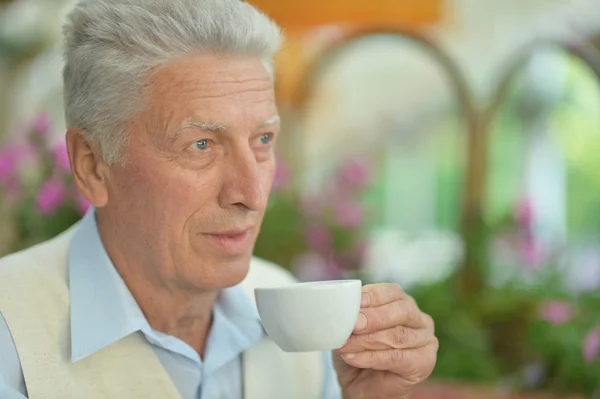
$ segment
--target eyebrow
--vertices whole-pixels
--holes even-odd
[[[177,139],[184,129],[191,127],[195,127],[200,129],[204,131],[213,132],[226,132],[230,129],[228,125],[220,122],[205,122],[194,120],[188,122],[184,124],[180,130],[172,136],[173,140]],[[260,123],[257,127],[257,129],[260,129],[271,126],[280,126],[280,115],[275,115]]]
[[[200,129],[205,131],[216,132],[226,132],[229,128],[227,125],[219,122],[206,122],[194,121],[190,121],[183,126],[182,130],[188,127],[196,127]]]
[[[259,129],[262,128],[275,125],[280,125],[280,119],[279,115],[274,115],[274,116],[264,121],[259,125]]]

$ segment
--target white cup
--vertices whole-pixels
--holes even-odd
[[[343,346],[352,333],[360,311],[361,295],[362,284],[360,280],[341,280],[333,281],[299,283],[283,286],[258,288],[254,291],[258,309],[263,325],[269,337],[285,352],[300,352],[333,350]]]

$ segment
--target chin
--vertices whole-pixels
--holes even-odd
[[[251,259],[251,255],[246,255],[232,258],[216,260],[210,263],[211,270],[202,270],[202,275],[197,275],[195,280],[198,281],[200,286],[211,289],[222,289],[231,287],[237,285],[245,279],[249,271],[249,267]]]
[[[251,257],[249,256],[243,259],[239,259],[232,262],[225,268],[230,272],[223,276],[223,288],[230,287],[238,284],[242,282],[246,277],[248,275]]]

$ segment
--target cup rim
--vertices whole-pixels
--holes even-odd
[[[337,286],[361,284],[359,285],[362,286],[362,281],[358,279],[346,279],[344,280],[332,280],[320,281],[298,282],[293,282],[285,284],[265,287],[258,287],[254,289],[255,292],[264,291],[270,291],[287,290],[285,291],[303,289],[309,287],[315,289],[325,289],[332,288]]]

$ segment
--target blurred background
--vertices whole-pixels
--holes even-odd
[[[290,269],[301,281],[360,277],[365,283],[388,281],[401,284],[436,321],[441,350],[435,374],[416,398],[600,398],[600,39],[600,2],[596,0],[329,0],[250,0],[279,22],[286,31],[288,42],[278,55],[277,92],[284,133],[279,140],[277,177],[256,254]],[[61,80],[61,23],[74,0],[0,0],[0,256],[48,239],[77,221],[88,206],[71,183],[65,148]]]

